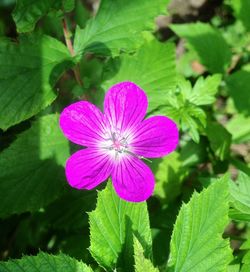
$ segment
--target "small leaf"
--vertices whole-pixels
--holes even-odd
[[[7,262],[0,262],[0,272],[23,272],[25,271],[30,272],[53,272],[57,271],[72,272],[93,272],[92,269],[82,262],[72,258],[66,255],[61,253],[58,255],[52,255],[45,253],[41,252],[36,256],[23,256],[22,259],[15,260],[11,259]]]
[[[213,122],[209,122],[207,125],[206,130],[207,136],[210,142],[210,145],[216,156],[222,161],[229,157],[230,152],[230,148],[232,136],[223,126],[218,123]]]
[[[108,88],[117,83],[123,81],[131,81],[139,85],[147,94],[149,101],[148,110],[149,112],[168,102],[168,94],[170,90],[174,90],[176,85],[175,56],[175,49],[172,43],[163,44],[155,40],[149,42],[145,42],[145,45],[140,48],[136,54],[132,56],[128,55],[122,55],[118,60],[118,58],[113,61],[109,62],[105,69],[107,71],[104,77],[104,82],[102,85],[103,89],[108,90]]]
[[[19,44],[8,41],[0,42],[0,91],[1,95],[0,100],[0,128],[5,129],[31,117],[36,114],[54,101],[57,95],[53,88],[60,75],[67,69],[72,66],[73,62],[67,48],[60,42],[48,36],[30,35],[32,36],[22,36],[20,40]]]
[[[249,0],[231,0],[229,2],[233,8],[236,16],[243,24],[247,30],[250,30],[250,18],[249,16],[250,4]]]
[[[199,194],[195,192],[190,201],[182,206],[176,221],[173,232],[170,245],[170,256],[168,264],[171,270],[169,271],[184,271],[188,272],[213,271],[226,271],[228,265],[232,258],[231,251],[228,240],[224,240],[222,237],[223,232],[229,221],[227,216],[228,210],[228,198],[229,194],[228,190],[227,175],[221,179],[215,182]]]
[[[201,63],[207,67],[210,72],[215,73],[222,73],[226,70],[230,63],[231,59],[231,52],[229,47],[220,32],[207,23],[202,23],[198,22],[196,23],[175,25],[171,25],[171,29],[179,36],[186,39],[191,47],[196,51],[200,59]]]
[[[232,205],[234,209],[230,210],[229,214],[231,218],[236,219],[234,220],[246,221],[250,222],[250,177],[244,173],[243,172],[239,172],[239,174],[238,178],[236,182],[230,182],[230,192],[232,199],[231,198]]]
[[[92,255],[99,264],[109,270],[113,269],[120,266],[124,268],[132,269],[133,264],[133,258],[131,259],[133,255],[133,233],[138,239],[144,248],[146,257],[151,256],[151,234],[146,202],[140,203],[135,203],[127,202],[119,198],[114,191],[110,182],[109,182],[104,190],[98,193],[97,206],[95,210],[89,213],[90,229],[90,241],[91,239],[90,251]]]
[[[74,43],[74,47],[76,54],[81,55],[86,52],[90,52],[103,55],[118,55],[122,50],[130,51],[138,47],[138,42],[140,45],[143,41],[141,33],[146,30],[152,31],[155,27],[154,22],[154,18],[158,15],[166,13],[166,7],[169,1],[170,0],[156,0],[152,1],[136,0],[130,1],[118,0],[114,1],[106,0],[102,0],[96,16],[92,19],[88,21],[86,27],[83,29],[77,28]]]
[[[72,10],[74,7],[74,0],[41,0],[37,1],[31,0],[17,0],[17,3],[15,8],[12,14],[14,20],[17,26],[17,30],[19,33],[28,32],[32,31],[34,28],[38,20],[47,14],[52,10],[60,10],[68,12]]]
[[[35,211],[43,207],[57,198],[63,191],[64,184],[66,184],[64,174],[64,168],[62,167],[69,156],[69,145],[67,140],[62,134],[58,125],[58,115],[48,115],[42,117],[32,124],[31,128],[20,134],[18,138],[12,143],[10,147],[6,149],[1,153],[0,160],[0,197],[1,201],[0,210],[0,216],[5,217],[11,214],[20,213],[27,211]]]
[[[159,270],[153,266],[152,262],[148,259],[146,259],[144,255],[144,251],[142,246],[136,237],[134,236],[134,250],[135,268],[135,272],[159,272]]]

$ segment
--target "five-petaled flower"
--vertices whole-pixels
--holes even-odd
[[[61,114],[60,119],[60,126],[64,134],[69,140],[86,148],[76,152],[66,161],[66,176],[69,183],[72,187],[79,189],[85,189],[89,190],[95,187],[110,177],[116,192],[121,198],[128,201],[137,202],[143,201],[150,197],[153,192],[155,183],[153,174],[151,170],[142,160],[148,158],[157,158],[168,154],[176,148],[178,143],[178,130],[176,124],[170,119],[164,116],[154,116],[144,120],[148,104],[146,95],[138,86],[131,82],[121,82],[111,87],[106,94],[104,102],[104,114],[94,105],[86,101],[77,102],[66,107]]]

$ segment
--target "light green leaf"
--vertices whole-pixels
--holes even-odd
[[[228,77],[226,81],[229,93],[233,100],[236,108],[239,112],[249,116],[250,114],[250,98],[249,94],[250,90],[250,70],[248,66],[248,69],[240,70],[232,74]]]
[[[170,90],[174,90],[176,85],[175,56],[175,50],[174,45],[170,43],[164,44],[154,40],[149,42],[145,42],[144,46],[141,47],[136,54],[132,56],[128,55],[122,55],[118,60],[118,58],[113,61],[109,62],[105,69],[108,70],[104,76],[104,82],[102,85],[105,90],[117,83],[123,81],[131,81],[139,85],[147,94],[149,101],[148,110],[149,112],[168,102],[168,95]]]
[[[209,140],[210,141],[210,145],[216,156],[222,161],[229,157],[230,152],[230,148],[232,136],[221,124],[214,122],[209,122],[207,125],[206,129],[206,133]]]
[[[170,256],[168,264],[171,270],[170,271],[200,272],[201,271],[226,271],[227,266],[231,260],[231,252],[228,240],[224,240],[222,237],[223,232],[229,221],[227,216],[228,212],[228,187],[227,178],[226,176],[215,182],[199,194],[195,192],[190,201],[182,206],[176,221],[173,232],[170,245]]]
[[[31,0],[17,0],[17,3],[15,8],[12,14],[14,20],[17,26],[17,30],[19,33],[28,32],[32,31],[34,28],[37,21],[48,13],[53,10],[60,10],[68,12],[72,10],[74,7],[74,0],[41,0],[37,1]]]
[[[243,272],[249,272],[250,268],[250,239],[249,239],[243,243],[240,248],[242,250],[246,250],[246,252],[244,256],[243,257],[242,262],[243,264],[240,271]]]
[[[99,264],[109,270],[121,266],[125,269],[130,269],[133,265],[133,235],[134,233],[144,248],[146,257],[151,256],[151,234],[146,202],[138,203],[127,202],[119,198],[116,194],[110,182],[109,182],[104,190],[98,193],[97,208],[89,214],[90,228],[90,239],[91,243],[90,247],[90,251],[92,255]]]
[[[241,114],[237,114],[233,116],[232,117],[228,122],[227,121],[226,127],[228,131],[232,134],[232,141],[237,144],[244,143],[250,141],[250,126],[245,125],[247,124],[250,124],[250,117],[245,117],[245,116]]]
[[[76,54],[81,55],[86,52],[91,52],[103,55],[117,55],[124,50],[129,51],[133,50],[140,44],[143,42],[141,32],[147,30],[151,31],[155,29],[154,18],[158,15],[166,13],[166,8],[169,0],[156,0],[152,1],[136,0],[131,1],[119,0],[114,1],[106,0],[102,0],[97,14],[93,19],[89,20],[85,28],[83,29],[77,28],[74,43],[74,47]]]
[[[247,30],[250,30],[250,19],[249,15],[250,5],[250,1],[248,0],[230,0],[229,2],[234,10],[235,15],[243,24]]]
[[[250,221],[250,177],[244,173],[243,172],[239,172],[239,174],[238,178],[236,182],[230,182],[230,192],[232,199],[231,198],[232,205],[234,209],[230,210],[230,214],[229,212],[230,217],[236,220],[246,221]]]
[[[6,149],[1,153],[0,160],[0,197],[1,201],[0,210],[0,216],[5,217],[11,214],[20,213],[27,211],[35,211],[53,201],[62,193],[65,182],[64,171],[63,165],[69,156],[69,146],[68,142],[62,134],[59,128],[58,121],[58,115],[48,115],[42,117],[33,123],[31,128],[20,134],[18,138],[12,143],[10,147]]]
[[[45,253],[41,252],[36,256],[23,256],[22,259],[11,259],[7,262],[0,262],[0,271],[3,272],[42,272],[53,272],[57,271],[66,272],[93,272],[92,269],[82,262],[72,258],[66,255],[61,253],[58,255],[52,255]]]
[[[159,270],[153,266],[152,262],[148,259],[146,259],[144,255],[144,251],[142,246],[136,237],[135,235],[134,238],[134,250],[135,268],[135,272],[159,272]]]
[[[57,93],[52,89],[62,72],[72,66],[72,59],[66,47],[60,42],[48,36],[41,36],[33,35],[31,36],[24,36],[20,39],[19,44],[7,41],[0,42],[0,117],[0,128],[5,129],[31,117],[50,104],[55,100]]]
[[[217,93],[218,87],[221,81],[221,75],[217,74],[218,75],[214,74],[216,75],[209,76],[204,79],[203,77],[199,77],[194,86],[191,92],[188,94],[187,99],[192,103],[198,106],[203,105],[207,105],[212,104],[215,100],[215,94]]]
[[[179,155],[176,151],[161,159],[154,160],[150,166],[155,174],[156,184],[154,192],[154,195],[164,201],[169,202],[173,201],[180,193],[181,185],[184,178],[188,172],[186,167],[183,167],[182,163],[180,160]]]
[[[171,29],[179,36],[186,39],[188,43],[197,53],[199,57],[202,64],[206,66],[209,71],[213,73],[222,73],[226,70],[230,63],[231,59],[231,52],[229,47],[219,31],[214,28],[209,24],[203,23],[198,22],[198,23],[185,24],[175,25],[171,25]]]

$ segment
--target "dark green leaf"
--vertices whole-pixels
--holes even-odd
[[[31,36],[23,36],[19,43],[15,43],[7,41],[0,42],[0,116],[0,128],[6,129],[13,125],[29,118],[37,113],[53,102],[58,94],[53,89],[57,80],[64,70],[72,66],[72,59],[66,47],[60,42],[48,36],[41,36],[33,35]]]

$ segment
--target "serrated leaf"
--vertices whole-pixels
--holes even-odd
[[[48,36],[41,36],[33,35],[31,36],[23,36],[20,40],[19,44],[8,41],[0,42],[0,117],[0,128],[5,129],[22,121],[27,119],[36,114],[54,101],[57,95],[53,88],[57,80],[63,71],[72,66],[72,59],[66,47],[60,42]]]
[[[94,272],[91,268],[82,262],[72,258],[66,255],[61,253],[58,255],[52,255],[45,253],[41,252],[36,256],[23,256],[22,259],[11,259],[7,262],[0,262],[0,272],[22,272],[26,271],[29,272],[53,272],[57,271],[70,272]]]
[[[250,115],[250,98],[249,94],[250,90],[250,69],[246,70],[242,69],[232,74],[228,77],[226,81],[230,96],[231,96],[234,102],[236,109],[241,113],[248,116]]]
[[[229,212],[230,217],[234,219],[235,220],[246,221],[250,221],[250,177],[244,173],[239,171],[239,175],[236,182],[230,182],[230,192],[232,199],[231,198],[232,205],[234,209],[230,210],[230,214]]]
[[[17,0],[16,6],[12,14],[14,20],[17,26],[17,30],[19,33],[28,32],[32,31],[34,28],[37,21],[48,13],[53,10],[60,10],[68,12],[72,10],[74,7],[74,0],[41,0],[37,1],[31,0]]]
[[[131,269],[133,265],[133,258],[131,259],[133,255],[133,233],[138,239],[144,248],[146,257],[151,256],[151,234],[146,202],[138,203],[127,202],[119,198],[115,192],[110,181],[104,190],[98,193],[97,206],[95,210],[89,213],[90,229],[90,239],[91,243],[90,247],[90,251],[92,255],[99,264],[109,270],[113,269],[120,266],[124,268]]]
[[[152,262],[148,259],[146,259],[144,255],[144,251],[142,246],[136,237],[134,236],[134,250],[135,268],[135,272],[159,272],[159,270],[153,266]]]
[[[6,149],[1,153],[0,160],[0,197],[1,201],[0,210],[0,216],[5,217],[11,214],[20,213],[27,211],[35,211],[56,199],[63,191],[64,184],[66,184],[64,174],[64,170],[63,166],[66,160],[69,156],[69,143],[62,134],[58,125],[58,116],[53,114],[42,117],[33,123],[31,128],[20,134],[16,140],[12,143],[10,147]]]
[[[170,43],[164,44],[154,40],[147,42],[138,50],[137,54],[132,56],[128,55],[122,55],[118,60],[118,58],[113,61],[109,62],[105,69],[108,70],[104,76],[104,82],[102,85],[103,89],[108,90],[108,88],[117,83],[123,81],[131,81],[139,85],[147,94],[149,101],[148,110],[149,112],[168,102],[168,95],[169,91],[175,89],[176,83],[175,58],[175,50],[174,45]]]
[[[218,75],[214,74],[216,75],[209,76],[204,79],[203,77],[199,77],[194,86],[191,93],[188,95],[187,99],[192,103],[198,106],[203,105],[207,105],[211,104],[216,101],[215,100],[215,95],[218,91],[218,87],[221,81],[221,75],[217,74]]]
[[[81,55],[86,52],[90,52],[103,55],[118,55],[122,50],[130,51],[135,49],[137,46],[143,42],[141,32],[147,30],[153,31],[155,27],[154,22],[154,18],[158,15],[166,13],[166,8],[169,0],[157,0],[153,1],[135,0],[131,1],[119,0],[114,1],[102,0],[96,16],[92,19],[88,21],[86,27],[83,29],[77,28],[74,43],[74,47],[76,54]]]
[[[214,122],[209,122],[207,125],[206,129],[206,133],[209,140],[210,141],[210,145],[216,156],[222,161],[229,157],[230,152],[230,148],[232,136],[221,124]]]
[[[186,39],[191,47],[196,51],[199,57],[202,64],[206,66],[209,71],[213,73],[222,73],[226,70],[230,63],[231,59],[231,52],[229,47],[220,32],[207,23],[202,23],[198,22],[196,23],[175,25],[171,25],[171,29],[179,36]]]
[[[173,232],[170,245],[170,256],[168,264],[171,270],[169,271],[190,271],[194,272],[207,271],[226,271],[227,266],[231,260],[231,252],[228,240],[224,240],[222,237],[223,232],[229,221],[227,216],[228,210],[228,198],[229,194],[228,190],[227,175],[221,179],[215,182],[199,194],[195,192],[190,201],[182,206],[176,221]]]

